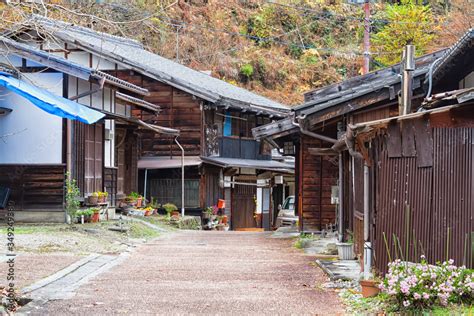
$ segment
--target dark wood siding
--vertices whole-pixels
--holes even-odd
[[[137,135],[134,134],[133,130],[128,130],[125,142],[124,157],[125,166],[124,179],[124,190],[125,194],[138,191],[138,156]]]
[[[109,193],[108,199],[110,203],[111,206],[115,206],[117,191],[117,176],[118,168],[104,168],[104,183],[105,191]]]
[[[0,165],[0,185],[11,188],[12,189],[11,200],[14,201],[18,210],[32,210],[62,211],[63,207],[65,178],[65,165],[60,165]]]
[[[179,139],[180,143],[184,147],[186,155],[197,156],[201,154],[201,132],[202,121],[200,104],[200,100],[187,93],[163,83],[130,71],[117,71],[113,74],[120,78],[139,85],[149,90],[151,94],[143,99],[147,101],[160,106],[162,110],[158,116],[141,110],[134,110],[133,114],[147,122],[156,124],[161,126],[175,128],[181,131]],[[173,138],[147,131],[143,131],[141,138],[141,154],[144,156],[162,156],[179,155],[182,153],[174,142]]]
[[[336,223],[336,214],[335,205],[331,205],[331,194],[332,186],[337,185],[338,171],[337,161],[333,161],[324,156],[315,156],[308,153],[308,148],[313,147],[322,147],[323,145],[319,140],[305,136],[301,138],[302,146],[302,164],[301,168],[302,172],[302,190],[300,193],[302,197],[302,208],[303,230],[307,231],[324,229],[326,225]]]
[[[217,205],[218,199],[224,199],[224,190],[219,187],[219,181],[221,168],[205,165],[202,169],[201,175],[202,179],[201,182],[203,185],[201,192],[202,192],[201,203],[201,207],[206,207],[210,206]]]

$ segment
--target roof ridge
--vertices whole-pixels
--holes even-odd
[[[137,41],[131,40],[132,45],[124,45],[125,39],[105,33],[55,20],[36,16],[36,22],[46,28],[54,32],[57,27],[56,35],[66,41],[71,41],[77,45],[81,45],[99,54],[105,55],[126,64],[151,77],[160,80],[213,103],[225,103],[232,100],[239,101],[248,106],[260,106],[262,111],[271,109],[273,114],[279,114],[274,110],[287,111],[291,110],[289,106],[239,86],[233,85],[221,79],[208,75],[148,50],[142,45],[136,45]]]
[[[41,16],[36,14],[31,14],[32,21],[38,21],[45,24],[49,24],[51,26],[61,26],[67,29],[74,29],[75,32],[79,32],[89,36],[92,36],[101,39],[105,38],[116,44],[123,45],[127,45],[137,47],[143,49],[143,44],[137,40],[129,38],[119,36],[108,33],[98,31],[72,23],[61,20],[54,19]],[[59,31],[62,29],[58,29]]]

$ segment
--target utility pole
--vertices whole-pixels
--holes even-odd
[[[364,11],[365,15],[364,22],[364,57],[363,74],[367,74],[370,70],[370,0],[365,0],[364,5]]]
[[[415,69],[415,62],[414,58],[415,46],[413,45],[406,45],[403,52],[402,64],[402,83],[401,98],[399,106],[399,115],[405,115],[411,113],[411,104],[413,92],[412,90],[413,72]]]

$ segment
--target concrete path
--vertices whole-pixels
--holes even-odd
[[[43,301],[63,299],[67,299],[73,297],[76,290],[90,279],[96,276],[124,260],[128,254],[126,253],[119,256],[117,255],[107,255],[93,254],[76,262],[62,270],[21,290],[23,295],[33,299]]]
[[[106,272],[100,274],[75,290],[75,294],[72,298],[50,301],[29,315],[100,315],[121,314],[144,315],[153,314],[172,315],[181,314],[284,315],[326,315],[342,314],[343,310],[336,293],[322,288],[321,284],[328,280],[322,271],[314,265],[312,258],[291,247],[292,240],[271,239],[267,233],[187,231],[182,231],[171,234],[139,247],[124,261]]]

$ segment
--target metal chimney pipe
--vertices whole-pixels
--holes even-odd
[[[403,59],[402,64],[403,68],[402,81],[402,89],[401,93],[402,95],[401,106],[400,111],[401,111],[400,115],[405,115],[411,113],[411,104],[413,92],[412,89],[413,83],[412,85],[413,79],[413,72],[415,69],[415,59],[414,61],[415,45],[406,45],[403,52]]]

